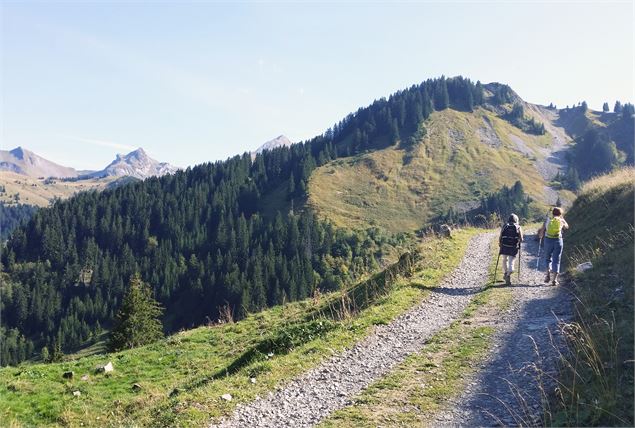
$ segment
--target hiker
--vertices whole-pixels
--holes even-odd
[[[511,276],[514,270],[514,263],[520,247],[520,244],[523,240],[523,233],[521,228],[519,225],[519,217],[515,214],[511,214],[508,219],[507,223],[502,227],[499,239],[499,254],[503,255],[504,278],[507,285],[511,285]]]
[[[562,209],[558,207],[554,207],[552,211],[553,217],[545,221],[544,228],[544,254],[546,265],[546,276],[544,282],[547,283],[551,282],[552,286],[558,286],[558,277],[560,269],[560,263],[563,246],[562,230],[570,228],[568,224],[564,219],[562,215]]]

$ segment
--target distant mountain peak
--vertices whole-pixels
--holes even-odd
[[[143,148],[139,148],[127,154],[117,154],[115,160],[102,170],[90,174],[89,177],[106,177],[110,176],[119,177],[128,176],[140,179],[145,179],[152,176],[160,176],[176,172],[179,169],[165,162],[159,162],[151,158]]]
[[[78,176],[78,172],[73,168],[62,166],[46,159],[20,146],[8,151],[0,150],[0,170],[4,171],[8,171],[37,178],[42,177],[70,178]]]
[[[281,134],[277,137],[264,143],[254,151],[251,153],[258,154],[265,150],[271,150],[277,147],[288,146],[294,144],[286,136]]]

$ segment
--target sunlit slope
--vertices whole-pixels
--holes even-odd
[[[436,215],[446,212],[451,207],[460,212],[478,205],[480,198],[487,193],[495,191],[520,179],[528,193],[537,201],[544,202],[544,188],[548,183],[540,174],[537,165],[547,157],[553,138],[549,132],[541,136],[526,134],[489,110],[478,108],[472,113],[448,109],[433,113],[425,123],[426,135],[413,144],[402,142],[389,148],[335,161],[319,168],[312,175],[309,186],[309,202],[319,213],[339,226],[358,228],[376,225],[393,232],[413,230],[423,225]]]
[[[92,179],[73,181],[67,181],[56,179],[52,179],[36,178],[7,171],[0,171],[0,202],[8,204],[12,204],[19,203],[44,207],[48,206],[55,198],[66,199],[79,192],[91,190],[103,190],[117,178]]]

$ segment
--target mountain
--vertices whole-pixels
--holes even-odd
[[[136,150],[126,155],[117,155],[116,159],[104,169],[99,171],[78,171],[72,168],[60,166],[28,150],[19,147],[10,151],[0,151],[0,203],[14,205],[18,203],[37,206],[46,207],[55,199],[65,199],[81,191],[96,190],[101,190],[114,187],[152,176],[159,176],[174,172],[178,169],[166,163],[161,163],[149,157],[143,149]]]
[[[159,162],[153,159],[141,148],[140,148],[125,155],[117,154],[115,160],[102,170],[88,174],[83,177],[90,178],[117,177],[129,176],[142,180],[154,176],[161,176],[175,172],[179,169],[165,162]]]
[[[338,289],[375,270],[408,242],[413,232],[442,220],[488,219],[493,224],[515,204],[532,206],[523,216],[531,222],[552,200],[553,181],[572,142],[557,123],[560,112],[523,102],[506,84],[483,84],[461,77],[428,79],[360,109],[340,121],[323,134],[305,142],[263,151],[253,162],[249,153],[220,162],[202,164],[178,173],[127,185],[104,192],[86,192],[36,212],[32,220],[12,234],[1,257],[14,291],[3,300],[2,323],[5,333],[20,338],[23,349],[11,363],[19,362],[32,349],[57,346],[67,353],[82,347],[103,329],[111,326],[131,275],[137,273],[152,285],[156,298],[165,308],[163,324],[167,333],[202,324],[224,312],[239,318],[271,306]],[[571,192],[561,191],[557,196],[572,197]],[[114,163],[125,165],[124,156]]]
[[[252,154],[257,154],[261,153],[265,150],[271,150],[275,148],[289,146],[293,144],[286,136],[282,135],[266,142],[256,149]]]
[[[78,172],[72,168],[62,166],[41,157],[32,152],[21,147],[18,147],[10,151],[0,150],[0,171],[8,171],[36,178],[46,178],[50,177],[61,178],[73,178],[78,176]]]

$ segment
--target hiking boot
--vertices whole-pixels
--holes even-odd
[[[511,285],[511,277],[512,273],[510,272],[508,273],[506,273],[504,279],[505,277],[505,282],[507,286]]]
[[[544,280],[544,283],[549,283],[551,280],[551,271],[548,271],[546,274],[546,276]]]
[[[558,273],[553,273],[553,277],[551,285],[553,286],[557,286],[559,285],[558,278]]]

